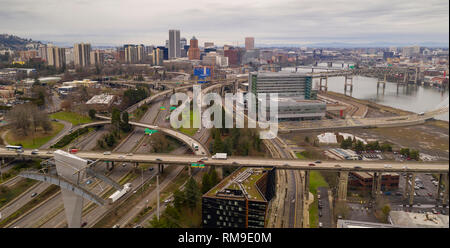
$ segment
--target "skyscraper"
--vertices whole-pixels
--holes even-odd
[[[181,52],[180,35],[180,31],[178,30],[169,30],[169,59],[182,57],[181,56]]]
[[[90,59],[91,45],[87,43],[76,43],[78,44],[74,44],[73,55],[74,53],[74,65],[77,67],[84,67],[89,66],[90,62]]]
[[[136,46],[137,45],[133,45],[127,44],[128,45],[124,45],[125,57],[125,61],[126,63],[130,63],[132,64],[137,62],[138,60],[138,50]]]
[[[245,40],[245,49],[248,50],[254,49],[254,37],[246,37]]]
[[[53,66],[56,68],[60,68],[64,66],[65,64],[65,50],[64,48],[60,48],[53,45],[48,45],[47,48],[47,61],[48,65]]]
[[[198,41],[195,36],[193,36],[190,41],[190,45],[188,54],[189,58],[189,60],[199,60],[200,58],[200,49],[198,47]]]

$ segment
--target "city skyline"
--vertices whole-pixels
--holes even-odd
[[[425,2],[419,1],[395,1],[359,2],[355,3],[344,0],[337,3],[323,3],[315,1],[286,1],[273,3],[264,1],[242,3],[238,0],[225,3],[211,3],[200,0],[189,2],[171,1],[172,5],[178,7],[169,9],[154,1],[132,0],[128,2],[116,2],[107,5],[104,1],[89,2],[83,1],[57,3],[52,0],[47,0],[45,4],[38,4],[31,1],[22,0],[16,1],[2,0],[0,14],[0,27],[3,32],[43,41],[50,41],[56,44],[72,44],[76,42],[86,42],[99,46],[112,46],[130,43],[162,45],[168,39],[167,30],[176,29],[181,30],[181,37],[191,37],[195,35],[200,41],[213,41],[218,45],[226,44],[244,46],[244,37],[255,37],[255,46],[274,46],[293,45],[304,46],[322,44],[332,44],[336,46],[355,45],[380,46],[397,45],[420,45],[433,44],[437,46],[448,45],[448,1],[437,0]],[[154,15],[148,16],[145,12],[148,7],[152,7]],[[129,16],[130,11],[135,14]]]

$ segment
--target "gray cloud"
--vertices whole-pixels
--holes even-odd
[[[255,36],[256,43],[267,44],[296,43],[300,45],[316,42],[401,42],[408,43],[433,42],[448,43],[449,17],[449,0],[357,0],[282,0],[272,1],[266,0],[252,1],[233,0],[221,1],[193,0],[187,1],[161,0],[99,0],[93,1],[79,0],[75,1],[43,0],[38,1],[26,0],[0,0],[0,31],[36,39],[69,42],[86,41],[94,44],[122,44],[127,42],[161,45],[168,37],[168,28],[179,28],[183,37],[190,38],[193,34],[202,41],[214,41],[218,44],[242,42],[245,36]]]

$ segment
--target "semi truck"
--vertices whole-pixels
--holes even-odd
[[[212,156],[212,159],[227,159],[227,153],[216,153],[216,154]]]
[[[111,204],[115,202],[128,192],[131,190],[131,183],[125,183],[123,189],[121,190],[119,190],[112,194],[109,198],[109,203]]]
[[[199,148],[198,144],[194,143],[192,143],[192,146],[197,152]]]

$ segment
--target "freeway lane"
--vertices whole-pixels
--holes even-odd
[[[210,159],[204,162],[205,165],[212,166],[229,166],[268,167],[275,167],[281,169],[319,170],[334,171],[356,171],[379,172],[417,172],[440,173],[448,173],[449,167],[448,162],[407,162],[381,161],[377,162],[355,161],[324,161],[314,166],[308,166],[314,161],[290,159],[275,159],[263,157],[230,157],[225,160],[214,160]],[[152,154],[136,154],[129,156],[125,153],[116,152],[109,155],[105,155],[99,152],[86,152],[82,151],[75,154],[80,157],[94,160],[124,162],[135,162],[156,163],[186,165],[197,162],[203,156],[195,155]],[[14,157],[18,156],[31,157],[51,158],[54,154],[47,154],[47,150],[43,150],[38,154],[32,155],[30,150],[25,150],[20,156],[14,151],[8,151],[4,149],[0,149],[0,157]],[[388,164],[391,167],[384,167]]]

